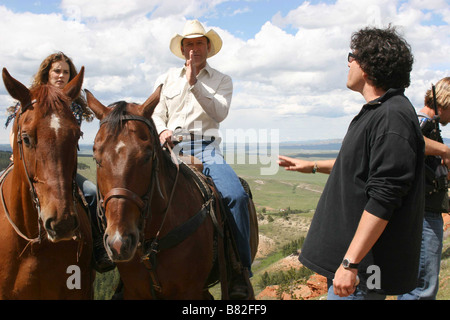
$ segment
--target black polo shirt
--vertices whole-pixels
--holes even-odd
[[[404,94],[404,90],[390,89],[385,95],[363,106],[362,110],[351,122],[332,171],[320,199],[299,259],[302,264],[316,272],[331,279],[341,263],[355,233],[364,209],[382,219],[390,221],[379,239],[360,264],[359,273],[362,285],[367,284],[367,278],[374,274],[372,269],[367,273],[369,266],[374,265],[379,267],[381,278],[381,293],[395,295],[411,291],[416,287],[417,282],[424,204],[424,142],[415,110]]]

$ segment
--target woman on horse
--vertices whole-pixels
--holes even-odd
[[[61,52],[57,52],[44,59],[33,79],[31,89],[43,84],[48,84],[58,88],[63,89],[78,73],[74,64],[71,59]],[[90,213],[94,244],[94,258],[97,271],[102,272],[108,271],[115,267],[108,257],[103,245],[103,240],[97,224],[96,213],[97,200],[96,195],[96,186],[90,181],[81,175],[77,173],[76,178],[76,183],[82,191],[89,208]],[[83,96],[81,96],[74,100],[70,106],[77,123],[81,126],[82,120],[92,121],[93,117],[92,111],[87,108],[87,104]],[[16,117],[16,112],[20,106],[20,102],[9,108],[10,115],[8,116],[5,127]],[[11,146],[14,139],[14,134],[11,130],[10,137]]]

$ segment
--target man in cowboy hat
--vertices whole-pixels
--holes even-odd
[[[153,118],[159,134],[161,144],[167,143],[172,144],[172,138],[175,130],[181,133],[185,138],[177,145],[177,149],[188,155],[192,155],[201,160],[203,164],[204,174],[211,177],[230,211],[236,223],[237,229],[234,234],[239,253],[240,259],[245,269],[244,273],[250,273],[251,261],[250,247],[249,243],[250,233],[248,205],[248,195],[244,190],[237,175],[230,166],[226,163],[220,150],[219,124],[227,117],[231,102],[233,88],[232,81],[230,77],[210,67],[206,60],[219,52],[222,46],[222,41],[219,35],[213,30],[207,32],[199,21],[187,21],[182,35],[176,34],[170,42],[170,51],[186,62],[182,68],[171,69],[161,81],[157,81],[156,86],[163,84],[160,101],[153,114]],[[232,285],[230,295],[232,299],[246,298],[248,294],[247,286],[235,281],[237,285]]]

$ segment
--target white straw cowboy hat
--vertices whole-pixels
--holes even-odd
[[[172,39],[170,43],[170,49],[174,55],[184,60],[185,58],[181,50],[181,43],[183,39],[187,38],[191,39],[201,37],[206,37],[210,40],[211,48],[207,57],[209,58],[213,56],[218,53],[221,49],[222,45],[222,41],[219,35],[212,29],[207,32],[206,31],[201,23],[197,20],[193,20],[187,22],[184,28],[182,35],[176,34]]]

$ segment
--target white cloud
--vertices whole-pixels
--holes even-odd
[[[230,115],[222,124],[222,128],[280,128],[280,139],[319,138],[342,138],[350,120],[359,110],[364,101],[360,95],[347,89],[347,55],[351,33],[367,25],[385,26],[391,23],[401,26],[401,31],[412,47],[415,59],[411,88],[406,92],[417,108],[421,107],[424,93],[431,83],[449,75],[450,67],[448,56],[450,49],[450,7],[445,0],[410,1],[374,0],[355,1],[339,0],[329,4],[322,2],[315,4],[304,2],[284,16],[275,9],[273,18],[261,25],[258,33],[249,40],[241,39],[217,25],[205,25],[206,29],[213,28],[221,35],[224,43],[223,50],[209,61],[212,66],[232,76],[235,90]],[[216,6],[228,0],[191,0],[180,2],[176,0],[130,0],[124,6],[121,0],[63,0],[60,6],[64,14],[44,14],[16,13],[0,5],[0,30],[9,30],[0,34],[0,60],[13,76],[28,85],[40,62],[49,54],[56,51],[63,51],[73,59],[79,69],[83,64],[86,68],[84,87],[91,90],[105,105],[120,100],[142,102],[151,94],[155,80],[171,67],[181,66],[182,61],[169,52],[169,42],[173,34],[182,32],[186,18],[200,18],[216,14]],[[91,142],[99,125],[84,123],[85,143]],[[4,89],[0,86],[0,102],[4,107],[13,102]],[[242,29],[245,29],[245,8],[262,3],[245,1],[242,6]],[[7,141],[8,131],[0,129],[0,143]],[[5,114],[0,111],[0,125],[4,124]]]
[[[185,0],[181,4],[179,0],[126,0],[126,6],[123,0],[98,0],[94,1],[88,0],[62,0],[61,7],[69,17],[87,19],[93,19],[97,21],[119,21],[128,19],[133,20],[137,17],[148,16],[154,18],[175,16],[180,17],[188,16],[199,17],[215,8],[219,4],[228,0]]]

